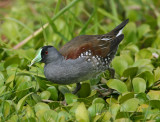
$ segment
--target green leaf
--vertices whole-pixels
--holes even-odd
[[[70,104],[77,101],[78,97],[77,96],[70,93],[66,93],[65,95],[65,99],[67,104]]]
[[[151,60],[147,59],[140,59],[136,61],[135,62],[133,65],[135,67],[145,66],[149,64],[151,64]]]
[[[156,81],[160,80],[160,67],[157,67],[155,71],[154,69],[154,77],[155,81]]]
[[[124,69],[123,76],[126,77],[130,77],[131,79],[135,76],[136,76],[138,69],[138,67],[131,67],[127,68],[125,71]]]
[[[113,119],[115,119],[118,112],[119,112],[120,106],[121,105],[115,103],[111,105],[110,108],[110,109]]]
[[[37,112],[43,110],[50,110],[50,109],[49,105],[45,103],[40,102],[38,103],[34,106],[35,112]]]
[[[40,96],[34,93],[33,95],[32,93],[32,96],[33,100],[37,103],[41,101],[41,100]]]
[[[160,100],[160,91],[149,91],[147,94],[151,100]]]
[[[10,57],[6,60],[4,64],[4,68],[6,68],[12,64],[16,64],[19,65],[20,63],[20,58],[16,55],[11,57]]]
[[[152,52],[146,49],[143,49],[139,51],[135,56],[135,60],[144,59],[151,59],[152,57]]]
[[[67,93],[71,93],[68,88],[69,87],[65,86],[60,85],[58,88],[60,92],[64,95]]]
[[[87,109],[86,108],[84,103],[80,103],[77,108],[75,114],[76,120],[80,122],[89,122],[89,118]]]
[[[134,78],[132,81],[134,90],[135,93],[139,93],[143,92],[144,93],[146,89],[146,81],[144,79],[140,78],[136,77],[138,78]]]
[[[118,100],[119,98],[119,103],[121,103],[121,104],[128,100],[129,99],[134,98],[134,93],[132,92],[125,94],[124,95],[119,97]]]
[[[50,98],[55,101],[58,99],[58,92],[55,86],[51,86],[46,89],[46,90],[50,92],[51,94]]]
[[[152,73],[148,71],[145,71],[143,72],[136,77],[140,77],[143,78],[146,82],[147,80],[147,83],[148,87],[152,86],[154,82],[155,82],[153,73]]]
[[[105,104],[106,103],[104,99],[100,98],[95,98],[92,102],[92,104],[100,103]]]
[[[91,92],[91,88],[89,83],[83,83],[81,84],[81,88],[78,92],[78,96],[81,98],[84,98],[90,95]]]
[[[125,36],[124,37],[127,44],[131,42],[133,43],[137,42],[137,33],[136,24],[132,22],[129,22],[126,27],[125,26],[123,33],[124,31]]]
[[[107,82],[107,86],[118,91],[118,92],[123,93],[127,92],[127,87],[125,83],[119,80],[115,79],[111,79]]]
[[[112,62],[113,68],[115,69],[116,73],[120,75],[121,77],[125,69],[127,69],[128,65],[127,61],[123,58],[119,56],[118,56],[114,58]]]
[[[43,115],[43,116],[46,121],[47,122],[52,122],[56,121],[58,116],[57,112],[56,112],[53,110],[46,110]]]
[[[25,102],[27,98],[28,97],[32,94],[34,93],[32,92],[30,93],[25,96],[18,102],[17,106],[17,110],[19,113],[22,109]]]
[[[160,109],[160,100],[150,100],[150,106],[152,106],[152,107]]]
[[[101,114],[102,111],[104,107],[104,104],[100,103],[95,103],[97,104],[92,104],[88,109],[89,113],[91,117],[92,118],[97,115]]]
[[[48,99],[50,98],[51,94],[49,91],[43,91],[43,93],[42,91],[40,95],[41,99],[49,100]]]
[[[5,102],[4,100],[3,109],[3,114],[6,119],[7,117],[11,112],[11,101],[7,100]]]
[[[150,26],[147,24],[143,24],[139,26],[138,29],[138,37],[140,38],[150,31]]]
[[[137,98],[132,98],[126,101],[122,104],[121,105],[120,111],[123,112],[135,112],[136,111],[138,107],[139,101]]]

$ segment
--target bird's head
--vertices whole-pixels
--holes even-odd
[[[30,65],[28,66],[31,66],[36,63],[39,62],[41,62],[47,64],[53,62],[55,62],[59,59],[61,59],[59,58],[63,56],[57,51],[57,49],[52,46],[44,46],[38,50],[37,54],[33,60],[32,60]]]

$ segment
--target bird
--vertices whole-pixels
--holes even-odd
[[[104,72],[110,68],[110,64],[116,54],[118,47],[120,43],[123,39],[124,38],[124,34],[122,34],[122,31],[125,26],[129,21],[129,19],[127,19],[124,21],[116,27],[111,31],[105,34],[101,35],[81,35],[74,38],[70,41],[65,44],[59,51],[53,46],[48,45],[43,47],[39,49],[37,54],[36,56],[31,62],[30,66],[31,66],[36,63],[39,62],[45,63],[44,68],[44,74],[47,79],[48,80],[56,84],[62,84],[64,85],[76,83],[76,89],[72,93],[76,93],[80,90],[81,86],[80,82],[95,78],[100,74]]]

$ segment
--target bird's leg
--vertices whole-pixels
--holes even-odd
[[[113,89],[109,88],[108,88],[107,92],[103,87],[99,87],[101,88],[97,90],[103,98],[104,97],[105,97],[113,93]],[[113,68],[109,68],[108,70],[110,74],[110,78],[112,78],[113,79],[115,75],[115,70]],[[101,90],[105,91],[102,93]]]
[[[109,68],[108,70],[110,74],[110,76],[113,80],[115,75],[115,70],[113,68]]]
[[[81,84],[80,83],[76,83],[76,87],[74,91],[71,93],[75,94],[80,90],[81,86]]]

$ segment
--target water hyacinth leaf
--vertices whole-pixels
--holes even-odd
[[[75,95],[70,93],[66,93],[65,95],[65,99],[67,104],[70,104],[77,101],[78,97]]]
[[[78,102],[74,102],[72,105],[72,106],[69,112],[72,116],[75,116],[75,111],[76,113],[77,107],[78,107],[80,103]]]
[[[149,100],[149,98],[147,94],[145,93],[140,93],[136,95],[136,98],[139,99],[141,105],[142,104],[147,103]]]
[[[147,104],[142,104],[138,107],[137,112],[139,112],[148,111],[146,110],[150,108],[147,108],[150,106]]]
[[[95,103],[97,104],[92,104],[88,109],[89,113],[91,117],[91,118],[99,114],[101,114],[102,111],[104,107],[104,104],[100,103]]]
[[[128,66],[128,65],[127,61],[123,58],[119,56],[118,56],[114,58],[112,62],[113,68],[115,69],[116,73],[120,75],[121,77],[124,71]]]
[[[121,93],[123,93],[127,92],[127,87],[125,83],[119,80],[115,79],[110,79],[107,83],[107,85],[108,87],[116,90]]]
[[[120,104],[112,104],[110,107],[110,109],[113,119],[115,119],[118,112],[119,112],[120,108]]]
[[[51,94],[49,91],[43,91],[43,93],[42,91],[40,95],[41,99],[49,100],[48,99],[50,98]]]
[[[15,79],[16,83],[16,87],[20,87],[18,86],[23,82],[29,82],[30,84],[31,78],[32,77],[25,75],[16,75]],[[22,87],[21,91],[23,89]]]
[[[126,27],[125,27],[123,32],[125,33],[125,37],[124,37],[127,44],[131,42],[134,43],[137,41],[137,37],[136,30],[137,32],[136,25],[136,24],[132,22],[129,22]]]
[[[131,56],[131,54],[130,56],[127,52],[127,54],[121,54],[120,57],[124,59],[126,60],[124,61],[126,61],[128,65],[132,65],[134,62],[133,58]]]
[[[16,55],[12,57],[10,57],[5,61],[4,66],[5,69],[12,64],[16,64],[19,65],[20,63],[20,58]]]
[[[146,49],[143,49],[139,51],[135,56],[135,60],[142,59],[151,59],[152,57],[152,52]]]
[[[101,121],[104,122],[109,122],[112,116],[110,112],[104,112],[106,113],[102,113],[102,117]]]
[[[139,26],[138,29],[138,37],[140,38],[150,31],[150,26],[147,24],[143,24]]]
[[[30,107],[32,106],[27,105],[26,108],[26,112],[25,116],[28,118],[36,116],[34,114],[34,110]]]
[[[100,103],[104,104],[107,103],[103,100],[105,99],[100,98],[95,98],[92,102],[92,104]]]
[[[52,122],[57,121],[58,114],[56,114],[58,113],[53,110],[47,110],[45,111],[43,116],[45,121]]]
[[[1,95],[5,92],[6,88],[6,86],[2,86],[0,89],[0,95]]]
[[[58,88],[59,91],[64,95],[67,93],[71,93],[67,86],[61,86],[61,84]]]
[[[152,108],[156,108],[160,109],[160,100],[150,100],[150,106],[154,107]]]
[[[156,81],[160,80],[160,67],[157,67],[155,71],[154,69],[154,77],[155,81]]]
[[[2,87],[4,85],[5,79],[4,75],[1,71],[0,73],[0,79],[1,83],[0,81],[0,87]]]
[[[50,92],[51,94],[50,99],[54,100],[55,102],[58,98],[58,92],[55,86],[51,86],[46,89],[46,90]]]
[[[79,90],[78,95],[80,98],[84,98],[90,95],[91,91],[91,88],[89,83],[82,83],[81,85],[81,89]]]
[[[127,68],[125,71],[124,69],[123,76],[126,77],[130,77],[131,79],[135,76],[136,76],[138,69],[138,67],[131,67]]]
[[[106,101],[109,105],[111,105],[115,103],[119,103],[118,102],[115,98],[107,98]]]
[[[137,45],[135,45],[131,44],[133,45],[129,45],[125,48],[128,49],[130,51],[131,51],[132,54],[134,54],[140,51],[139,50],[139,49]]]
[[[37,112],[43,110],[50,110],[50,109],[49,105],[45,103],[40,102],[38,103],[34,106],[35,112]]]
[[[86,108],[84,103],[80,103],[77,108],[75,112],[75,116],[77,121],[82,122],[89,122],[89,117],[88,112]]]
[[[40,96],[34,93],[33,95],[32,93],[32,96],[33,100],[37,103],[41,101],[41,100]]]
[[[21,82],[17,88],[17,90],[16,94],[18,98],[21,98],[26,95],[29,91],[29,88],[30,90],[33,86],[32,87],[32,82],[30,81],[26,81],[28,82]],[[22,91],[23,91],[23,92],[22,93]]]
[[[128,93],[127,93],[124,95],[119,97],[118,100],[119,98],[119,103],[121,103],[121,104],[129,99],[134,98],[134,93],[132,92]]]
[[[160,100],[160,91],[156,91],[152,90],[147,93],[147,94],[151,100]]]
[[[143,92],[144,93],[146,89],[146,81],[144,79],[136,77],[136,79],[135,77],[132,81],[133,87],[135,93],[139,93]]]
[[[151,60],[147,59],[140,59],[136,61],[135,61],[133,65],[133,67],[138,67],[145,66],[149,64],[151,64]]]
[[[120,111],[123,112],[135,112],[136,111],[138,107],[139,101],[137,98],[132,98],[128,100],[121,104],[121,106]]]
[[[66,121],[71,117],[69,113],[63,110],[61,110],[58,114],[57,121],[61,122],[65,122]]]
[[[147,83],[148,87],[152,86],[154,82],[155,82],[153,73],[152,73],[148,71],[145,71],[143,72],[136,77],[140,77],[143,78],[146,82],[147,80]]]
[[[32,94],[34,93],[32,92],[28,94],[21,99],[20,100],[17,105],[17,110],[19,113],[22,109],[25,102],[27,98],[28,97]]]
[[[10,114],[11,110],[11,102],[10,102],[6,100],[5,102],[4,100],[3,109],[3,113],[4,117],[6,117]]]
[[[35,77],[36,81],[37,81],[39,86],[41,90],[46,90],[47,88],[46,82],[40,78],[39,77]]]

